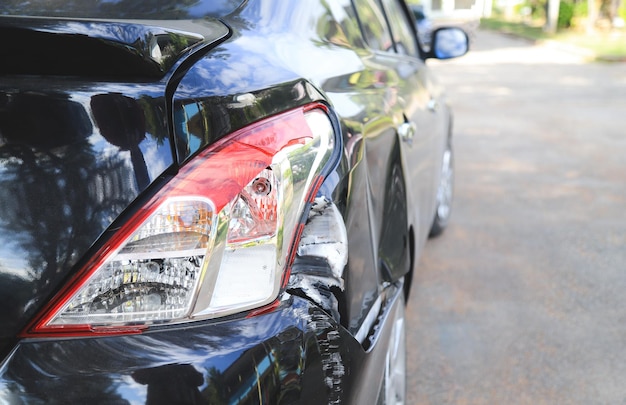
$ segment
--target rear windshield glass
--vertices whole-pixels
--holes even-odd
[[[195,19],[209,16],[216,17],[222,17],[233,12],[244,0],[0,0],[0,15],[75,18],[118,19]]]

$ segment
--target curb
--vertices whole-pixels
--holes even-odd
[[[595,60],[599,62],[616,63],[622,63],[626,62],[626,56],[618,56],[602,55],[598,55]]]

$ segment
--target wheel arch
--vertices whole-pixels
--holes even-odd
[[[378,248],[378,254],[383,281],[396,281],[410,272],[412,259],[411,257],[414,247],[410,241],[408,204],[406,184],[399,142],[397,138],[390,152],[387,166],[385,195]]]

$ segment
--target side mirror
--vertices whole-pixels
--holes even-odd
[[[437,29],[433,32],[430,51],[427,53],[426,58],[445,59],[449,59],[459,57],[467,53],[469,49],[469,38],[466,32],[460,28],[456,27],[443,27]]]

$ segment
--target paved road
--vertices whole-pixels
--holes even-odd
[[[586,64],[577,56],[488,32],[477,31],[472,53],[453,62],[430,63],[446,86],[456,113],[456,198],[451,225],[441,238],[429,242],[414,280],[412,295],[409,301],[408,404],[626,404],[626,64]]]

